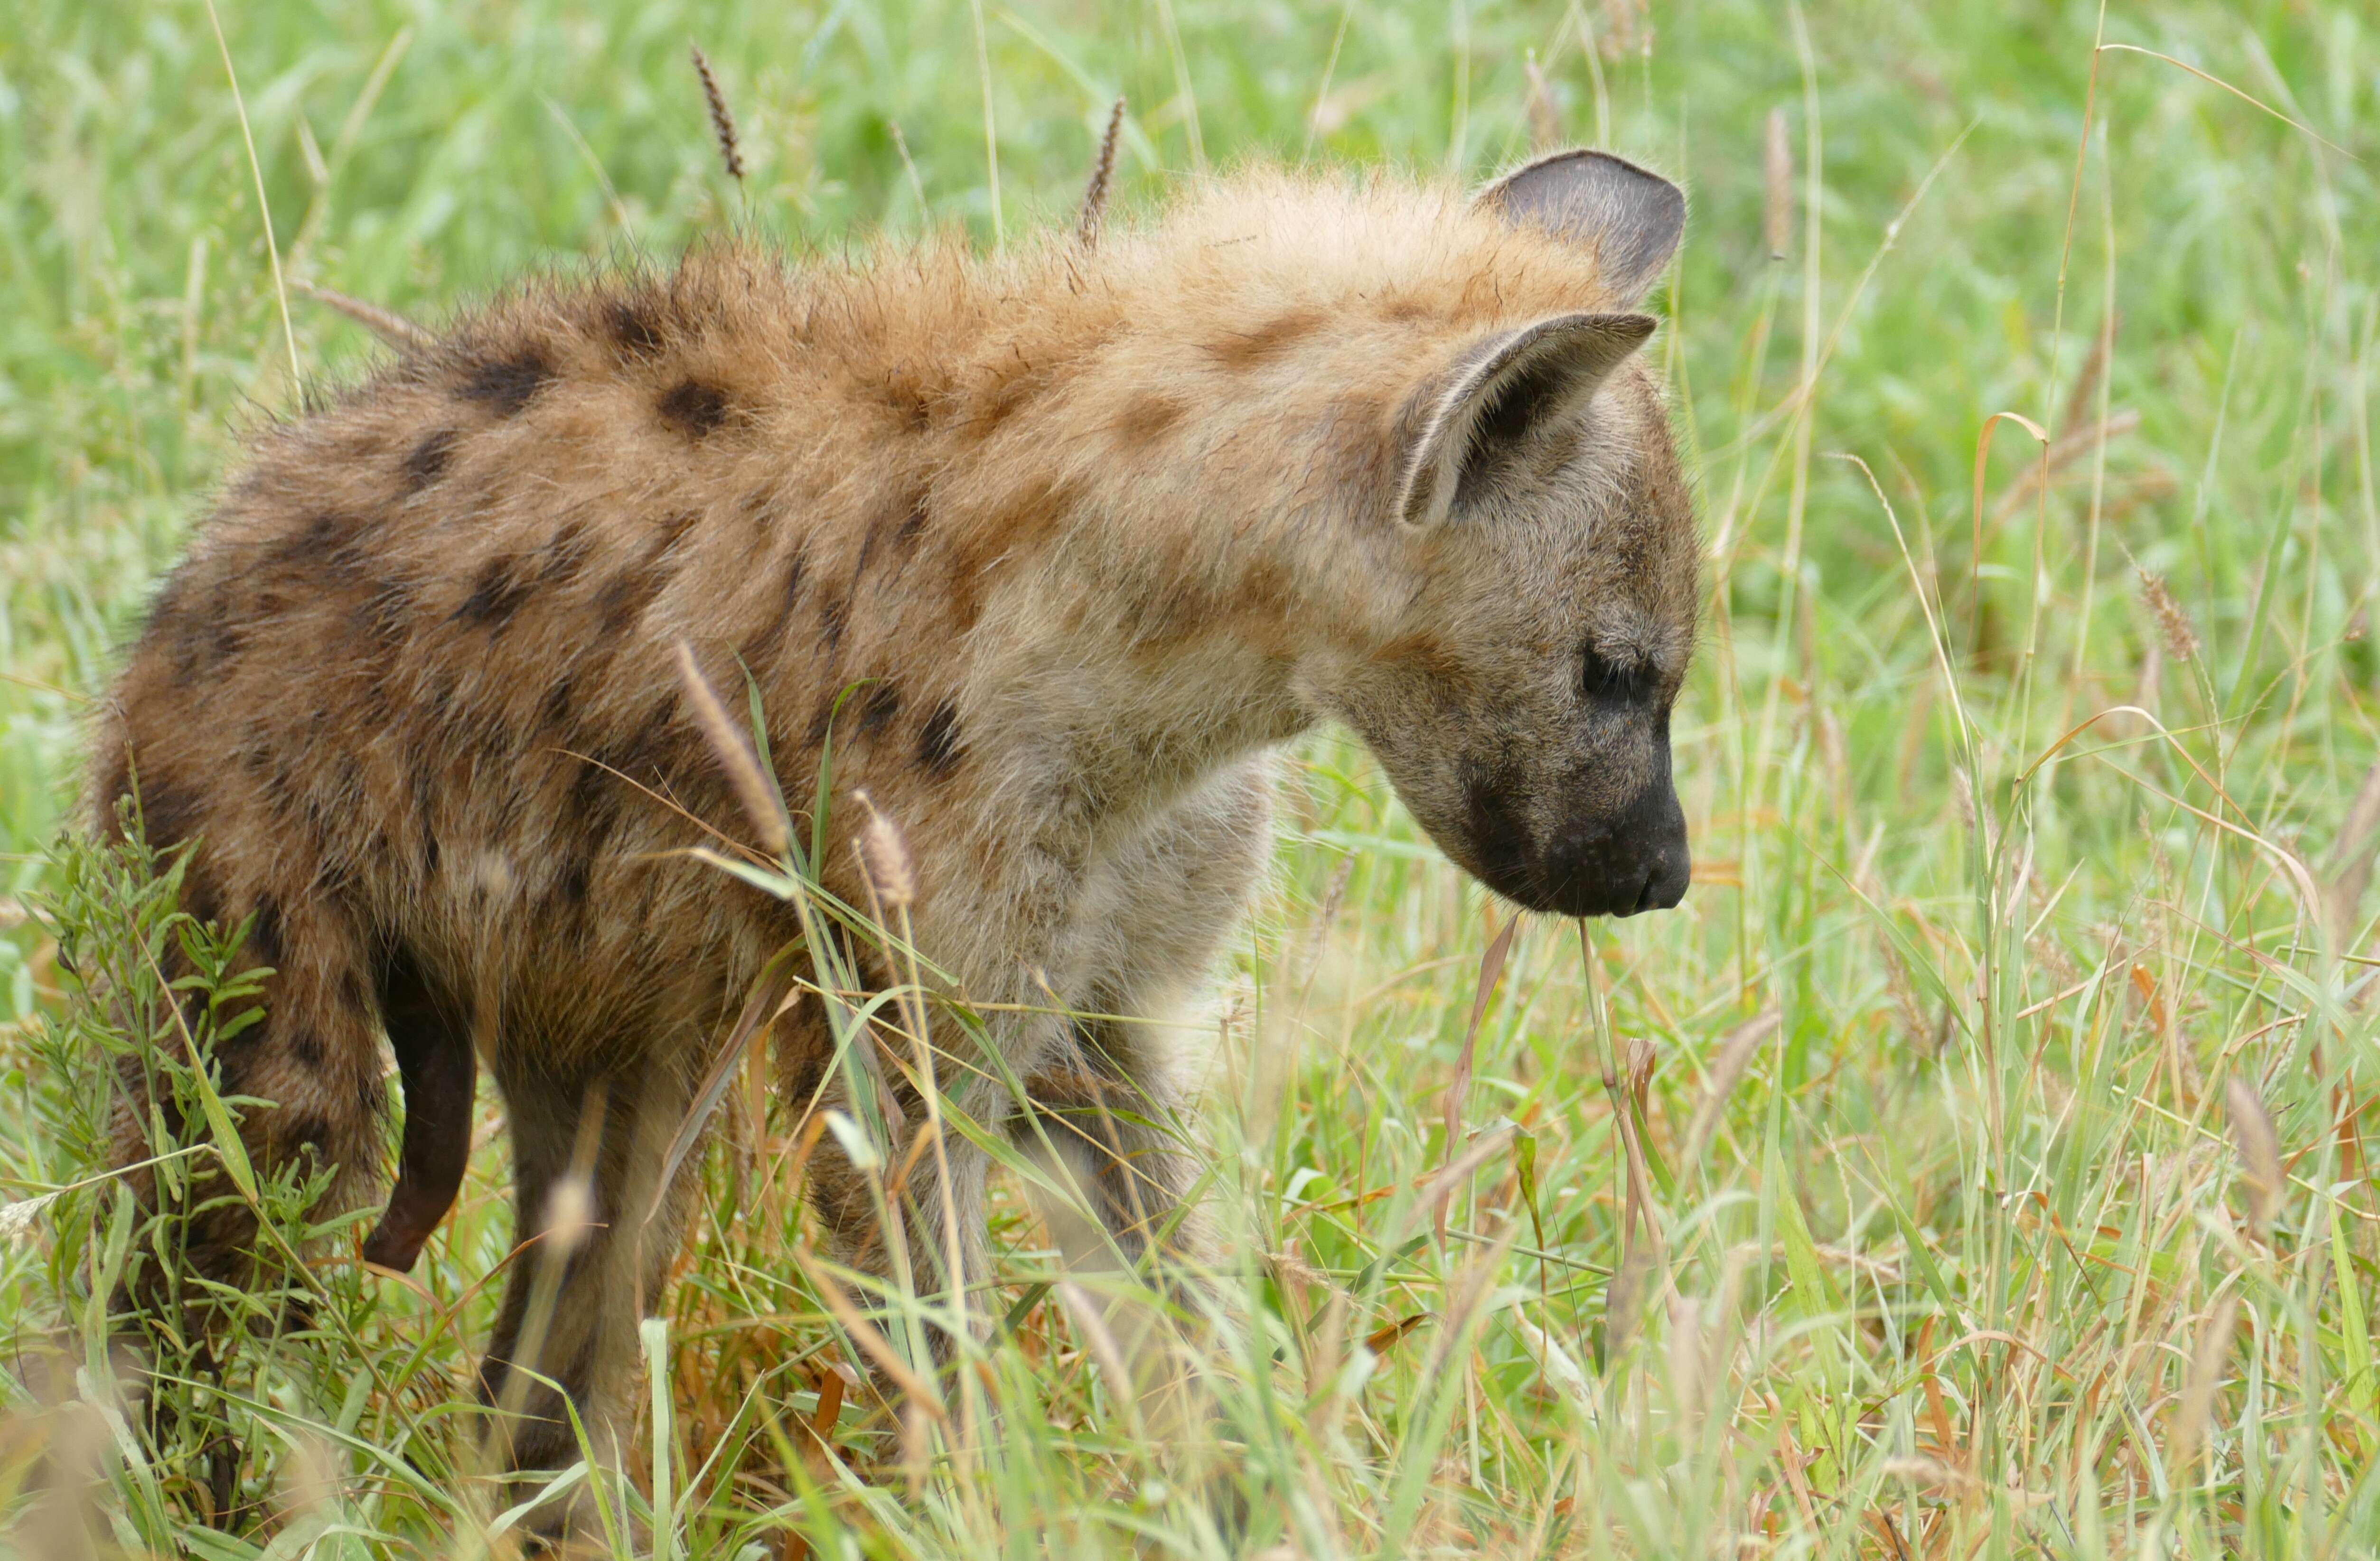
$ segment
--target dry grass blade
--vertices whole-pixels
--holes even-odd
[[[1508,1124],[1481,1137],[1459,1158],[1432,1179],[1423,1189],[1419,1206],[1436,1220],[1439,1239],[1443,1240],[1444,1228],[1443,1207],[1451,1194],[1470,1174],[1510,1143],[1516,1129]]]
[[[436,338],[430,331],[394,312],[337,292],[302,282],[293,283],[293,290],[346,316],[366,328],[386,345],[403,353],[428,351],[436,345]]]
[[[2204,1446],[2215,1399],[2231,1348],[2238,1316],[2237,1296],[2227,1293],[2202,1325],[2176,1415],[2169,1451],[2173,1478],[2178,1484]]]
[[[2104,316],[2100,330],[2070,393],[2058,430],[2061,442],[2084,428],[2111,356],[2118,317],[2112,309]]]
[[[1697,1159],[1716,1128],[1729,1098],[1755,1054],[1781,1023],[1781,1011],[1772,1007],[1733,1029],[1722,1044],[1710,1067],[1707,1087],[1685,1134],[1685,1149],[1679,1161],[1681,1171]]]
[[[1374,1330],[1365,1338],[1365,1348],[1375,1355],[1383,1355],[1431,1319],[1430,1313],[1415,1313]]]
[[[1103,225],[1106,208],[1111,195],[1114,169],[1126,101],[1121,94],[1113,102],[1083,199],[1077,225],[1077,239],[1086,249],[1095,247]]]
[[[706,55],[698,45],[690,45],[689,52],[705,96],[710,121],[725,171],[729,176],[740,182],[745,172],[735,123]]]
[[[1451,1163],[1461,1134],[1463,1107],[1472,1080],[1477,1032],[1500,979],[1520,919],[1516,914],[1494,935],[1482,957],[1475,996],[1455,1071],[1443,1097],[1444,1155]]]
[[[815,1261],[806,1240],[792,1248],[795,1260],[828,1310],[853,1340],[914,1409],[919,1409],[938,1420],[946,1418],[946,1412],[929,1382],[917,1374],[880,1330],[862,1314],[838,1282]]]
[[[2011,518],[2040,491],[2045,482],[2050,482],[2103,444],[2138,429],[2143,419],[2138,410],[2128,408],[2111,413],[2105,420],[2065,431],[2053,442],[2041,461],[2027,466],[1996,503],[1989,524],[1996,528]]]
[[[1533,150],[1541,152],[1551,151],[1562,143],[1561,117],[1544,71],[1533,51],[1524,62],[1527,88],[1526,106]]]
[[[2374,829],[2380,829],[2380,762],[2376,762],[2365,775],[2339,832],[2323,892],[2325,918],[2336,947],[2343,950],[2345,941],[2355,930],[2354,919],[2373,872]]]
[[[1788,116],[1783,107],[1773,108],[1767,118],[1764,160],[1765,195],[1762,233],[1770,260],[1783,260],[1787,255],[1791,236],[1793,165]]]
[[[2285,1183],[2275,1123],[2265,1102],[2244,1077],[2235,1074],[2227,1082],[2226,1103],[2234,1140],[2243,1166],[2250,1228],[2257,1237],[2264,1237],[2279,1207]]]
[[[762,846],[772,858],[783,857],[791,836],[781,796],[742,731],[738,728],[698,668],[690,643],[681,640],[677,647],[677,664],[683,691],[704,736],[722,764],[740,803],[760,833]]]
[[[1060,1281],[1052,1289],[1083,1337],[1086,1348],[1110,1383],[1111,1400],[1136,1435],[1139,1420],[1138,1394],[1135,1377],[1123,1349],[1095,1301],[1072,1281]]]

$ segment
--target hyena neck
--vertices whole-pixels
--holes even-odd
[[[1063,626],[1019,643],[1004,659],[1012,670],[996,684],[1002,702],[1026,713],[1015,728],[1017,757],[1029,773],[1045,778],[1062,800],[1062,811],[1092,840],[1126,836],[1212,780],[1301,734],[1315,720],[1294,696],[1292,664],[1229,619],[1219,619],[1204,631],[1155,643],[1132,636],[1129,620],[1078,595]]]

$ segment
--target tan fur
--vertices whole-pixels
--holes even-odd
[[[1482,341],[1557,316],[1623,310],[1589,242],[1511,222],[1449,191],[1253,174],[1200,191],[1150,230],[984,260],[948,246],[841,269],[720,246],[661,276],[532,287],[468,318],[318,413],[268,430],[158,599],[96,743],[99,804],[138,788],[152,841],[199,840],[188,905],[227,923],[258,913],[271,1015],[222,1060],[230,1087],[280,1102],[249,1129],[270,1156],[307,1144],[344,1168],[338,1198],[367,1202],[381,1185],[382,1010],[403,1005],[437,1046],[473,1036],[509,1104],[526,1235],[565,1165],[585,1100],[609,1100],[597,1186],[608,1223],[671,1133],[762,960],[794,935],[785,908],[674,852],[718,834],[749,832],[680,695],[671,648],[683,637],[734,708],[750,669],[787,796],[805,806],[833,701],[836,797],[864,787],[905,832],[918,865],[917,941],[978,1000],[1068,1003],[1100,1012],[1157,1012],[1197,986],[1261,871],[1269,837],[1269,752],[1323,718],[1347,720],[1370,740],[1420,817],[1466,865],[1492,873],[1464,808],[1539,823],[1652,787],[1653,738],[1587,712],[1577,692],[1581,636],[1638,659],[1659,707],[1658,786],[1667,787],[1666,713],[1693,640],[1696,538],[1658,393],[1633,360],[1504,467],[1474,514],[1415,526],[1395,507],[1433,406]],[[1187,1103],[1172,1031],[1014,1017],[995,1035],[1112,1203],[1120,1236],[1185,1184],[1187,1161],[1137,1123]],[[686,1193],[679,1188],[656,1231],[603,1231],[572,1271],[594,1288],[544,1357],[598,1419],[625,1412],[637,1313],[654,1304]],[[871,1251],[849,1174],[824,1165],[820,1203],[855,1255]],[[965,1154],[952,1172],[975,1265],[983,1163]],[[1015,1107],[953,1073],[960,1106],[996,1121]],[[490,1368],[498,1376],[521,1321],[516,1283]],[[863,903],[846,851],[824,863],[837,892]],[[791,1082],[814,1084],[825,1061],[814,1034]],[[1142,1101],[1124,1121],[1099,1105],[1109,1087]],[[516,1454],[532,1466],[563,1449],[533,1436]]]

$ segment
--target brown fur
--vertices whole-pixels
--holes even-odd
[[[786,794],[804,806],[832,705],[837,798],[863,786],[903,828],[917,860],[917,941],[975,999],[1066,1003],[1101,1013],[1158,1013],[1197,985],[1260,872],[1269,837],[1268,752],[1325,717],[1367,736],[1420,818],[1464,864],[1525,902],[1581,908],[1537,858],[1566,835],[1669,796],[1667,713],[1693,640],[1696,538],[1657,390],[1607,327],[1642,291],[1607,279],[1597,236],[1528,224],[1443,191],[1256,174],[1204,189],[1150,231],[982,260],[950,246],[842,269],[721,246],[662,275],[532,287],[468,318],[317,414],[268,430],[156,602],[97,739],[94,788],[103,812],[135,782],[152,841],[198,840],[188,903],[229,923],[254,913],[271,1014],[221,1058],[228,1087],[279,1102],[248,1130],[267,1159],[307,1148],[342,1168],[334,1197],[350,1206],[380,1193],[384,1024],[409,1094],[403,1187],[373,1251],[408,1264],[459,1176],[474,1046],[508,1102],[523,1235],[536,1228],[591,1099],[600,1114],[596,1234],[574,1263],[544,1361],[600,1426],[627,1414],[637,1315],[654,1304],[689,1195],[678,1186],[650,1228],[637,1199],[764,959],[794,935],[786,908],[674,852],[748,829],[680,695],[671,647],[686,639],[715,687],[757,679]],[[1148,1124],[1186,1103],[1189,1063],[1165,1030],[1015,1016],[995,1036],[1127,1251],[1188,1181],[1187,1159]],[[1465,383],[1489,346],[1543,321],[1576,315],[1609,362],[1540,388],[1581,387],[1480,466],[1443,441],[1496,417],[1494,386]],[[853,1256],[871,1252],[850,1171],[821,1156],[817,1201]],[[1580,693],[1582,640],[1633,671],[1624,708]],[[980,1265],[981,1156],[953,1153],[969,1267]],[[1430,494],[1432,451],[1464,461],[1460,514],[1399,517]],[[523,1466],[566,1458],[552,1403],[533,1398]],[[521,1328],[527,1282],[516,1275],[489,1365],[492,1395]],[[962,1109],[1022,1124],[1032,1113],[953,1074]],[[219,1216],[199,1261],[233,1266],[246,1232]],[[793,1082],[820,1076],[822,1033],[802,1033]],[[940,1252],[936,1194],[918,1192],[920,1252]],[[823,865],[837,892],[864,903],[845,852]]]

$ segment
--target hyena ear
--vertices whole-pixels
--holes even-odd
[[[1486,491],[1505,454],[1576,411],[1605,378],[1645,342],[1658,323],[1648,315],[1580,313],[1552,317],[1527,327],[1489,336],[1460,357],[1451,373],[1420,393],[1425,408],[1420,433],[1409,445],[1400,486],[1398,514],[1410,526],[1432,526],[1474,504]]]
[[[1543,157],[1498,180],[1480,194],[1477,204],[1502,216],[1510,224],[1537,226],[1566,241],[1597,250],[1615,302],[1626,308],[1640,302],[1680,247],[1687,207],[1683,192],[1673,183],[1623,160],[1601,151],[1576,150]]]

